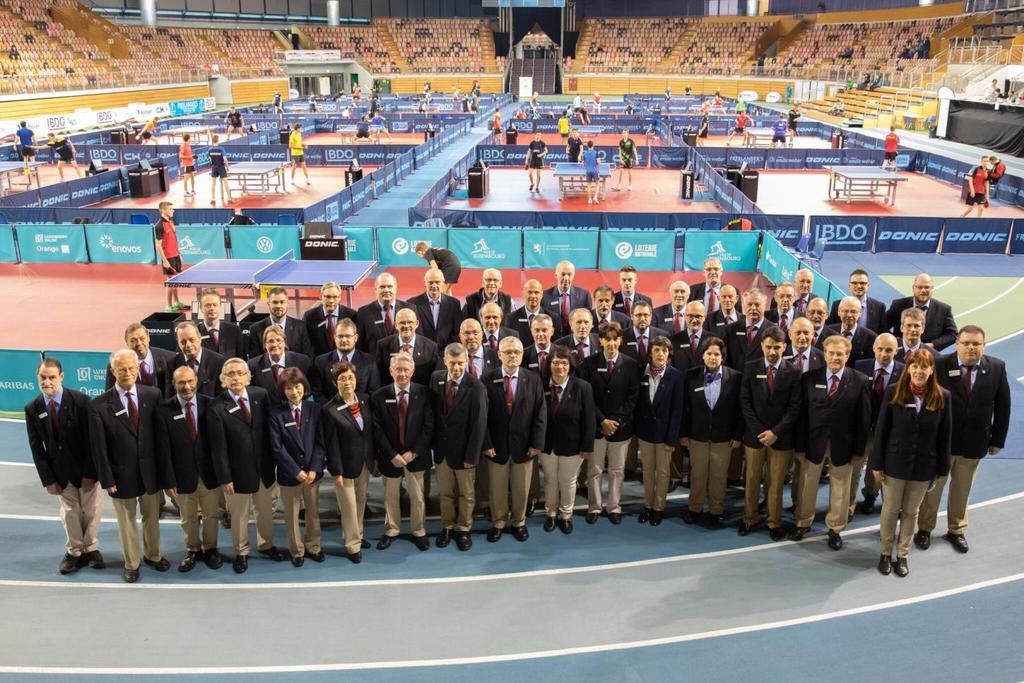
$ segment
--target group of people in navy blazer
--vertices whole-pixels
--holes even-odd
[[[929,548],[942,492],[948,487],[946,540],[965,553],[968,498],[979,461],[1004,447],[1011,405],[1005,363],[985,353],[985,332],[972,324],[957,329],[949,305],[935,299],[929,275],[916,276],[912,295],[886,305],[868,295],[869,273],[859,269],[850,274],[849,295],[831,304],[814,295],[814,273],[804,269],[772,292],[725,284],[720,260],[707,258],[701,283],[672,282],[667,303],[657,306],[637,289],[639,273],[631,265],[620,269],[618,292],[603,284],[591,292],[574,285],[574,265],[558,263],[553,287],[528,279],[517,308],[497,269],[484,270],[482,287],[462,303],[445,293],[444,273],[432,268],[424,274],[424,293],[402,301],[393,274],[378,275],[373,300],[356,310],[343,306],[338,284],[323,284],[320,302],[299,318],[290,316],[286,290],[268,291],[269,316],[245,329],[223,319],[221,297],[215,289],[201,292],[198,320],[182,322],[174,329],[178,352],[156,348],[141,323],[127,326],[124,347],[111,355],[106,393],[91,399],[65,386],[59,358],[46,358],[38,368],[40,395],[24,407],[30,446],[44,488],[58,498],[68,541],[59,572],[106,565],[98,547],[101,489],[107,491],[117,513],[126,582],[137,582],[141,564],[162,573],[171,566],[160,550],[159,516],[166,494],[180,509],[186,552],[177,569],[220,568],[219,523],[231,529],[234,572],[246,572],[251,551],[249,522],[255,517],[257,552],[274,561],[326,561],[321,539],[319,487],[325,479],[333,485],[340,512],[345,557],[358,564],[369,545],[362,532],[369,477],[383,477],[385,520],[376,548],[386,551],[400,535],[405,500],[411,541],[423,552],[429,548],[425,511],[433,477],[440,502],[442,524],[433,544],[470,550],[475,510],[488,509],[487,541],[496,543],[507,532],[520,542],[528,540],[527,520],[543,498],[544,530],[572,534],[577,489],[586,488],[586,523],[623,523],[622,488],[628,466],[641,468],[645,498],[637,522],[657,527],[665,519],[672,477],[685,470],[691,494],[681,512],[684,523],[722,528],[730,471],[740,467],[744,492],[739,535],[765,528],[772,540],[803,541],[815,519],[820,481],[828,481],[827,541],[834,551],[843,548],[842,533],[854,513],[873,514],[882,496],[880,573],[907,576],[909,547]],[[274,543],[274,513],[283,507],[288,553]],[[784,523],[784,484],[790,483],[793,523]],[[141,511],[143,539],[138,538],[136,513]]]

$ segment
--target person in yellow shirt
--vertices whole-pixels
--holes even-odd
[[[564,142],[568,140],[570,129],[570,121],[567,115],[564,112],[563,115],[559,118],[557,123],[559,134]]]
[[[289,137],[289,146],[292,162],[291,179],[294,186],[296,169],[301,167],[305,176],[308,185],[311,185],[304,157],[304,144],[302,134],[302,125],[296,122]]]

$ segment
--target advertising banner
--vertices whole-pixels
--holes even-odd
[[[0,262],[9,263],[14,263],[18,261],[15,243],[13,227],[8,225],[0,226]]]
[[[431,246],[447,247],[447,231],[443,229],[431,229],[419,227],[398,227],[394,228],[377,228],[377,241],[378,259],[381,266],[421,266],[426,267],[426,263],[414,252],[416,242],[425,241]]]
[[[168,104],[171,116],[188,116],[201,113],[206,109],[206,103],[205,98],[196,98],[184,100],[173,101]]]
[[[91,262],[98,263],[118,263],[151,264],[155,263],[155,250],[153,230],[150,226],[132,225],[85,225],[86,240]]]
[[[946,218],[942,244],[942,253],[1001,254],[1005,253],[1011,230],[1011,220],[998,218]]]
[[[39,351],[31,350],[13,350],[1,349],[0,354],[0,411],[21,413],[25,405],[39,393],[36,377],[36,371],[41,359]],[[66,375],[65,386],[71,386]]]
[[[188,264],[193,264],[206,259],[222,259],[227,258],[223,227],[191,226],[177,226],[177,235],[182,261]]]
[[[760,232],[694,231],[685,232],[684,254],[684,270],[702,271],[704,259],[711,257],[719,259],[725,271],[755,271],[758,263],[758,248],[760,240]]]
[[[300,230],[296,227],[254,226],[230,226],[229,231],[230,240],[232,247],[232,258],[239,259],[275,259],[282,256],[289,250],[293,250],[297,259],[299,254],[299,236]]]
[[[603,227],[602,212],[583,212],[579,213],[567,212],[540,212],[539,217],[541,229],[597,229]]]
[[[761,255],[758,264],[758,270],[763,274],[773,283],[777,285],[783,282],[793,282],[797,271],[801,267],[798,259],[770,234],[765,234],[762,241]]]
[[[86,245],[84,225],[21,225],[17,231],[18,244],[22,262],[29,263],[64,262],[87,263],[89,259]]]
[[[878,220],[875,252],[893,252],[936,253],[943,227],[944,219],[929,217],[880,217]]]
[[[348,259],[353,260],[362,260],[367,261],[376,259],[374,251],[374,228],[370,227],[364,227],[344,226],[344,236],[346,240],[346,251]]]
[[[60,360],[65,377],[64,386],[83,393],[92,398],[99,396],[105,391],[106,374],[109,363],[109,354],[105,352],[95,352],[52,350],[47,350],[42,352],[45,357],[54,357]]]
[[[569,260],[579,269],[596,269],[598,261],[598,231],[572,230],[524,230],[523,237],[524,268],[552,269],[561,261]]]
[[[447,234],[448,249],[456,254],[464,267],[479,268],[522,268],[522,232],[517,230],[448,229]]]
[[[826,251],[871,251],[873,246],[876,228],[876,217],[830,215],[828,216],[810,216],[810,225],[811,247],[815,246],[819,239],[827,239]]]
[[[636,230],[609,230],[600,232],[600,269],[605,270],[617,270],[626,265],[632,265],[641,271],[672,271],[675,259],[675,235],[674,231]]]

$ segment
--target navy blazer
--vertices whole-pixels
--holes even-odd
[[[765,318],[759,323],[758,330],[751,343],[747,345],[747,321],[746,317],[741,317],[738,321],[727,327],[722,336],[726,343],[727,350],[725,363],[734,370],[743,371],[744,367],[748,362],[758,359],[763,359],[763,352],[761,344],[765,331],[770,327],[778,326]]]
[[[630,316],[625,312],[624,297],[621,291],[615,292],[612,308],[613,310],[619,312],[628,317]],[[653,307],[653,300],[648,296],[638,292],[634,292],[632,299],[632,306],[639,302],[645,302]]]
[[[558,410],[555,411],[552,399],[553,393],[549,384],[545,385],[548,415],[544,452],[564,456],[570,456],[593,452],[594,444],[596,416],[592,388],[588,382],[579,378],[570,376],[559,402]]]
[[[544,450],[548,413],[544,398],[542,379],[537,375],[519,367],[511,415],[509,411],[505,399],[504,373],[500,367],[485,374],[481,380],[486,390],[488,410],[488,428],[483,450],[495,449],[495,456],[490,460],[502,465],[510,461],[520,464],[529,460],[528,449]]]
[[[465,303],[462,309],[463,319],[480,319],[480,310],[484,304],[484,299],[483,288],[466,296]],[[512,310],[512,296],[500,290],[497,292],[495,304],[496,302],[502,310],[502,319],[505,320],[509,318]]]
[[[719,337],[715,332],[702,328],[698,338],[696,354],[691,348],[690,341],[691,335],[685,327],[679,332],[674,334],[669,337],[672,347],[672,365],[685,375],[692,367],[703,366],[703,360],[699,355],[700,344],[710,337]]]
[[[205,322],[198,320],[197,325],[200,333],[201,343],[203,347],[214,351],[227,358],[237,357],[246,358],[248,349],[244,346],[240,329],[237,324],[223,320],[218,323],[218,345],[214,345]]]
[[[639,384],[639,390],[634,413],[634,433],[638,438],[651,443],[660,443],[673,446],[677,446],[682,426],[684,403],[684,378],[682,373],[672,366],[665,366],[652,403],[650,396],[650,378],[648,374],[642,375]]]
[[[675,305],[670,302],[652,309],[652,325],[665,330],[672,334],[675,326]],[[685,329],[686,323],[684,314],[680,318],[681,331]]]
[[[149,386],[155,386],[165,395],[173,393],[172,380],[173,371],[176,367],[175,360],[178,353],[150,345],[150,350],[155,368]],[[105,390],[111,389],[115,383],[115,377],[108,366],[106,373],[105,384]],[[142,379],[140,370],[139,384],[147,384]]]
[[[357,348],[372,355],[376,354],[377,344],[379,340],[383,339],[389,335],[379,302],[375,299],[357,310],[356,319],[358,339]],[[402,300],[396,300],[392,305],[392,322],[393,326],[398,311],[403,309],[414,308]],[[389,334],[395,334],[397,330],[396,326]]]
[[[556,286],[545,290],[542,295],[541,304],[541,309],[550,315],[553,319],[561,316],[561,311],[560,288]],[[578,308],[584,308],[589,309],[593,308],[593,304],[591,295],[589,291],[580,287],[573,285],[569,291],[569,313]],[[569,332],[566,329],[564,333]]]
[[[866,327],[858,325],[854,331],[853,336],[850,340],[851,344],[851,352],[846,364],[849,367],[853,368],[856,362],[866,359],[874,359],[873,345],[878,335]],[[826,326],[818,337],[818,348],[823,349],[823,343],[830,336],[842,336],[842,324],[837,324],[833,326]]]
[[[690,369],[685,378],[685,405],[683,419],[682,436],[698,442],[722,443],[734,440],[741,440],[743,432],[743,424],[740,400],[743,375],[724,365],[720,366],[721,382],[719,397],[713,410],[708,405],[705,393],[705,380],[706,366],[702,363]]]
[[[925,316],[925,324],[921,339],[926,343],[931,343],[936,350],[940,351],[954,344],[957,336],[957,328],[950,305],[932,298],[928,304]],[[900,320],[903,310],[916,306],[916,300],[912,296],[892,300],[887,313],[887,325],[898,338],[902,336],[900,328]]]
[[[318,356],[313,363],[313,368],[308,377],[314,395],[321,404],[325,404],[331,399],[337,395],[337,388],[330,375],[331,367],[340,360],[339,352],[335,350]],[[353,349],[351,359],[352,364],[356,367],[357,380],[356,393],[371,395],[381,386],[381,376],[378,370],[375,357],[357,349]]]
[[[1010,391],[1005,364],[1002,360],[986,355],[981,356],[978,369],[974,373],[974,382],[969,397],[964,388],[956,352],[941,358],[937,363],[935,372],[941,385],[950,391],[953,405],[953,434],[951,448],[953,454],[975,459],[985,457],[989,447],[1004,447],[1009,426],[1011,402]]]
[[[809,462],[816,464],[822,463],[827,451],[832,464],[837,467],[849,464],[853,456],[864,455],[871,423],[870,408],[870,380],[864,375],[850,368],[844,369],[835,398],[829,399],[827,383],[828,368],[820,368],[804,374],[802,380],[803,406],[801,416],[801,428],[798,432],[797,450],[804,452]]]
[[[428,295],[424,293],[408,300],[409,304],[415,307],[419,324],[417,333],[436,343],[442,351],[447,344],[459,340],[459,328],[464,318],[462,309],[457,299],[448,295],[442,295],[439,302],[438,319],[435,326]]]
[[[448,370],[439,370],[432,375],[430,386],[435,416],[435,429],[433,446],[435,463],[446,462],[453,470],[476,466],[479,462],[487,429],[487,396],[482,383],[465,372],[458,384],[451,409],[446,406]]]
[[[823,352],[818,348],[811,346],[805,353],[802,370],[803,374],[826,365]],[[789,346],[783,355],[783,359],[792,363],[796,366],[795,358],[797,354],[792,346]]]
[[[197,377],[197,393],[210,397],[215,397],[223,390],[220,378],[222,368],[226,358],[220,354],[209,349],[203,348],[200,353]],[[174,394],[172,382],[173,371],[180,367],[189,365],[183,353],[177,353],[170,366],[165,393],[168,397]]]
[[[327,322],[325,310],[321,302],[305,312],[302,319],[311,346],[310,355],[314,357],[327,353],[334,349],[334,340],[329,337],[329,328]],[[335,311],[335,326],[343,319],[355,321],[356,311],[339,303]],[[293,349],[300,352],[300,349]]]
[[[951,460],[950,447],[953,429],[953,404],[949,390],[942,389],[945,398],[943,410],[929,411],[923,407],[919,413],[915,404],[903,405],[893,405],[892,400],[896,384],[892,384],[885,390],[874,437],[874,444],[868,466],[873,470],[882,470],[886,475],[899,479],[914,481],[930,481],[937,477],[949,475]]]
[[[643,372],[649,359],[650,353],[650,347],[654,340],[659,336],[671,337],[671,333],[665,330],[652,326],[647,329],[647,342],[645,352],[647,357],[640,359],[638,344],[634,331],[633,325],[631,324],[623,328],[622,340],[620,348],[620,353],[624,354],[637,362],[636,370],[638,375]]]
[[[76,487],[81,487],[82,479],[97,479],[96,467],[90,450],[89,433],[89,396],[64,387],[59,412],[58,434],[54,434],[52,420],[45,397],[39,395],[24,406],[26,426],[30,448],[37,472],[44,487],[57,482],[63,489],[70,483]]]
[[[884,303],[871,297],[867,297],[867,313],[864,326],[873,332],[877,335],[887,331],[886,318],[886,308]],[[841,299],[833,302],[830,313],[825,322],[826,325],[839,325],[841,322],[838,311]]]
[[[429,381],[431,376],[441,365],[439,353],[444,353],[435,343],[425,336],[417,334],[414,339],[414,344],[411,351],[414,363],[413,383],[426,385]],[[390,377],[390,365],[391,357],[401,352],[402,343],[397,332],[378,341],[375,353],[379,376],[384,377]]]
[[[859,361],[855,364],[854,369],[868,377],[870,381],[871,413],[871,419],[872,429],[876,425],[880,409],[883,403],[882,396],[875,393],[874,389],[875,361],[873,357]],[[904,364],[899,362],[894,361],[891,376],[887,377],[885,388],[895,384],[901,375],[904,369]]]
[[[297,426],[294,417],[294,407],[290,403],[278,405],[271,410],[268,418],[269,428],[269,445],[276,467],[277,482],[284,486],[296,486],[301,485],[297,478],[299,471],[309,471],[315,473],[318,479],[322,476],[325,462],[325,438],[320,405],[312,401],[303,401],[301,405],[301,425]]]
[[[175,488],[179,494],[194,494],[200,480],[207,489],[216,489],[218,485],[209,450],[207,430],[204,424],[205,416],[213,399],[197,393],[195,397],[196,405],[196,424],[197,438],[193,441],[185,415],[176,394],[165,400],[157,408],[157,447],[162,467],[164,488]]]
[[[525,348],[533,343],[533,338],[530,326],[530,320],[529,315],[524,306],[512,312],[503,322],[510,329],[516,332]],[[561,325],[560,316],[552,316],[553,329],[552,336],[552,340],[556,339],[570,332],[570,330],[563,331]],[[536,313],[541,313],[550,314],[550,312],[542,309]]]
[[[219,485],[232,483],[236,493],[245,494],[257,493],[261,481],[266,488],[272,486],[275,480],[275,468],[273,456],[269,447],[269,431],[268,420],[271,403],[268,393],[259,387],[249,386],[248,390],[251,424],[247,424],[240,409],[226,389],[212,402],[206,418],[211,456]]]
[[[109,490],[115,484],[118,490],[110,496],[120,499],[136,498],[145,494],[154,494],[162,488],[155,436],[156,409],[163,398],[158,388],[136,384],[139,418],[138,428],[133,425],[115,388],[107,391],[92,400],[89,405],[89,438],[98,478],[102,487]]]
[[[275,380],[271,360],[266,352],[250,359],[247,362],[251,376],[251,384],[267,391],[273,402],[282,404],[287,401],[284,396],[279,390]],[[286,350],[283,359],[285,368],[295,367],[308,377],[311,363],[311,359],[303,354]]]
[[[309,338],[305,323],[300,319],[290,316],[286,316],[285,331],[286,345],[288,350],[311,357],[315,355],[312,343]],[[269,316],[252,325],[249,329],[249,357],[253,358],[266,352],[263,345],[263,332],[273,323]]]
[[[428,470],[433,466],[431,447],[435,425],[434,413],[429,390],[424,386],[410,383],[409,388],[407,420],[404,443],[400,440],[397,397],[394,383],[379,388],[371,398],[374,438],[379,470],[384,477],[401,477],[404,468],[397,468],[390,461],[397,455],[411,450],[415,457],[405,468],[411,472],[420,472]]]
[[[341,476],[347,479],[355,479],[362,475],[364,470],[373,471],[376,456],[374,436],[374,420],[369,398],[365,395],[356,393],[356,399],[359,403],[362,428],[352,414],[350,407],[337,396],[324,407],[323,416],[328,467],[333,477]]]
[[[764,448],[757,436],[764,431],[770,430],[778,437],[772,448],[779,450],[789,450],[794,448],[794,428],[799,418],[802,398],[800,373],[789,361],[782,361],[775,376],[772,395],[768,393],[766,366],[764,358],[758,358],[747,363],[743,368],[741,385],[740,402],[744,422],[743,443],[752,448]]]
[[[588,357],[581,366],[579,376],[591,384],[595,409],[595,438],[615,442],[625,441],[633,437],[633,418],[640,390],[640,377],[642,372],[637,362],[622,352],[619,353],[612,371],[608,372],[606,359],[603,352]],[[619,423],[619,427],[612,436],[605,437],[600,429],[601,422],[606,419],[613,420]]]

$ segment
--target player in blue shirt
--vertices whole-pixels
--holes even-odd
[[[777,145],[785,146],[787,140],[788,124],[786,114],[780,114],[779,118],[773,125],[773,136],[771,144],[771,148],[776,148]]]
[[[390,140],[390,135],[387,129],[386,121],[379,111],[377,111],[370,122],[372,126],[376,127],[375,137],[378,145],[380,142],[381,133]]]
[[[585,148],[582,153],[582,161],[586,175],[588,204],[595,204],[599,203],[599,190],[600,184],[598,152],[594,147],[593,140],[588,140]]]
[[[211,139],[211,146],[208,151],[209,158],[211,166],[211,177],[213,181],[211,200],[211,206],[216,206],[216,198],[218,185],[220,186],[222,201],[225,205],[233,201],[230,192],[227,181],[228,171],[229,166],[225,151],[223,147],[219,145],[219,135],[214,134]]]
[[[36,152],[35,147],[36,143],[34,131],[28,127],[26,121],[20,121],[19,127],[16,131],[16,136],[18,140],[18,150],[23,161],[35,161]]]
[[[274,95],[273,102],[273,106],[275,113],[283,114],[284,112],[282,104],[282,97],[280,93],[276,91]]]

